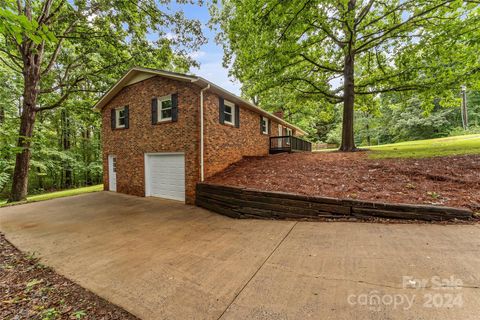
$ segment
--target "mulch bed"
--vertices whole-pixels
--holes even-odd
[[[4,236],[0,233],[0,319],[43,319],[47,320],[56,319],[98,319],[111,320],[123,319],[128,320],[137,318],[119,307],[108,302],[60,275],[52,269],[41,264],[37,258],[22,253],[6,240]]]
[[[465,208],[480,212],[480,155],[453,156],[418,159],[368,159],[368,152],[359,152],[351,153],[331,152],[329,153],[307,153],[279,154],[266,157],[248,157],[231,166],[224,171],[210,178],[206,182],[225,185],[238,186],[268,191],[280,191],[300,194],[395,203],[428,204]]]

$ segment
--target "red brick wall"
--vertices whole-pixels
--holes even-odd
[[[199,177],[199,122],[198,118],[199,102],[199,88],[192,84],[159,77],[155,77],[123,88],[102,110],[102,135],[104,179],[104,187],[108,191],[108,155],[117,155],[117,192],[141,196],[145,196],[144,163],[144,154],[155,152],[185,152],[186,180],[186,203],[194,203],[195,185]],[[161,123],[153,125],[151,121],[151,98],[156,97],[161,97],[178,92],[178,122]],[[129,104],[129,128],[112,130],[110,122],[112,108],[122,107]]]
[[[245,156],[264,156],[268,155],[269,149],[269,135],[262,134],[260,131],[260,116],[258,113],[251,111],[240,105],[240,127],[237,128],[229,124],[221,124],[219,121],[219,101],[218,96],[212,93],[205,93],[205,100],[204,152],[205,179],[223,170],[231,164],[240,160]],[[271,121],[271,136],[278,136],[277,122]]]
[[[158,152],[185,152],[186,203],[194,203],[195,187],[200,178],[199,141],[200,129],[199,112],[200,88],[194,84],[158,77],[154,77],[124,88],[102,109],[102,133],[104,180],[104,187],[108,191],[108,155],[117,155],[117,192],[141,196],[145,196],[144,154]],[[206,91],[204,116],[205,178],[223,170],[231,164],[238,161],[244,156],[268,156],[269,144],[269,135],[265,135],[260,132],[260,115],[240,105],[240,128],[219,123],[218,95]],[[178,92],[178,121],[152,125],[151,120],[151,98],[168,95]],[[111,109],[129,105],[129,128],[111,130]],[[271,136],[278,136],[278,123],[271,121]]]

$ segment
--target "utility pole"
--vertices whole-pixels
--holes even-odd
[[[462,104],[461,109],[462,123],[464,130],[468,130],[468,114],[467,103],[466,90],[466,86],[464,85],[461,86],[462,98]]]

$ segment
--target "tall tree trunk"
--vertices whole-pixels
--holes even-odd
[[[371,142],[370,127],[368,123],[367,123],[366,127],[367,135],[367,142],[368,146],[371,146]]]
[[[8,201],[11,202],[25,200],[28,189],[28,177],[31,153],[30,149],[37,109],[37,101],[39,92],[40,74],[40,69],[43,56],[44,46],[44,42],[32,49],[30,41],[24,41],[21,46],[22,50],[23,66],[23,75],[24,83],[22,108],[19,135],[17,145],[21,152],[17,153],[13,177],[11,192]],[[28,9],[27,16],[32,16]]]
[[[350,52],[345,56],[344,73],[344,101],[343,116],[342,137],[342,141],[340,151],[348,151],[348,152],[356,150],[354,139],[354,55]]]
[[[20,201],[26,198],[28,187],[28,176],[31,152],[30,148],[34,125],[35,122],[37,97],[38,96],[37,87],[38,82],[33,75],[25,75],[25,81],[20,128],[17,146],[22,151],[16,155],[16,159],[13,177],[12,188],[8,202]]]
[[[67,110],[63,109],[61,112],[62,134],[62,143],[63,151],[66,151],[70,150],[71,146],[70,119]],[[73,185],[73,171],[68,161],[64,161],[63,167],[64,171],[64,176],[65,178],[63,188],[71,188]]]
[[[84,161],[84,163],[85,167],[89,167],[92,161],[91,146],[91,126],[87,125],[84,130],[84,137],[82,145],[83,145]],[[93,183],[91,173],[89,169],[88,168],[85,172],[85,184],[88,185],[92,185]]]

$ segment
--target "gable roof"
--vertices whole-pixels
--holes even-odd
[[[282,119],[264,110],[252,103],[232,93],[209,81],[201,77],[173,72],[155,69],[137,67],[133,67],[99,99],[93,108],[99,111],[115,96],[119,93],[122,88],[129,85],[154,77],[159,76],[185,82],[194,83],[202,87],[210,86],[209,90],[221,96],[230,101],[241,105],[251,110],[276,121],[284,125],[296,129],[298,133],[304,135],[306,132]]]

